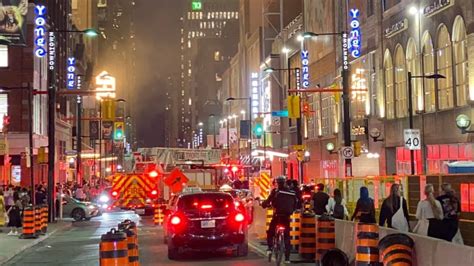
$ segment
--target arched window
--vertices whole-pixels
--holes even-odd
[[[446,77],[445,79],[438,79],[438,95],[439,109],[442,110],[452,108],[454,105],[453,89],[452,54],[452,49],[450,36],[447,29],[445,25],[443,25],[438,29],[437,54],[437,72],[442,75]]]
[[[434,57],[433,43],[432,42],[431,37],[427,31],[424,35],[423,40],[422,54],[423,56],[423,65],[424,75],[429,75],[434,74],[435,70]],[[435,86],[435,81],[432,79],[424,79],[424,104],[426,112],[434,112],[436,109]]]
[[[395,113],[397,118],[406,117],[408,113],[407,110],[408,104],[407,100],[408,100],[407,94],[406,67],[405,53],[401,45],[397,45],[395,52],[395,106],[396,110]]]
[[[387,49],[384,56],[384,61],[385,83],[385,87],[386,109],[386,115],[387,119],[391,119],[395,118],[394,93],[394,84],[393,63],[392,58],[389,50]]]
[[[455,80],[457,99],[456,104],[459,106],[466,105],[469,96],[468,89],[468,68],[467,47],[466,30],[463,18],[459,15],[455,20],[453,28],[453,46],[454,56],[453,61],[455,69]]]
[[[412,75],[417,76],[421,75],[420,66],[420,61],[417,53],[417,49],[414,39],[410,38],[407,45],[406,59],[407,65],[407,71],[412,73]],[[412,79],[412,85],[413,93],[412,91],[413,112],[419,111],[423,110],[423,102],[422,83],[422,79]]]

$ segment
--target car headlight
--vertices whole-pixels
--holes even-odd
[[[97,208],[93,205],[88,205],[87,208],[92,210],[93,209]]]
[[[100,202],[105,203],[109,201],[110,200],[108,196],[106,195],[101,195],[99,199]]]

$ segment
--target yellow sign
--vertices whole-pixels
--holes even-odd
[[[304,145],[293,145],[293,149],[296,151],[304,151],[306,148],[306,146]]]
[[[38,150],[38,163],[41,164],[47,164],[48,162],[48,153],[46,151],[46,147],[40,147]]]
[[[104,99],[101,103],[101,105],[102,119],[108,121],[114,121],[115,119],[115,100],[108,98],[109,99]]]
[[[300,118],[300,96],[296,95],[292,95],[288,96],[288,118]]]

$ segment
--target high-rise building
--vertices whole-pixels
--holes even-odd
[[[219,104],[217,93],[222,77],[223,70],[227,67],[231,57],[236,52],[239,33],[239,0],[233,0],[223,1],[219,0],[188,0],[184,9],[184,14],[182,18],[181,39],[181,80],[178,104],[178,128],[177,145],[183,147],[191,145],[192,133],[199,121],[207,121],[210,115],[219,116],[221,108]]]

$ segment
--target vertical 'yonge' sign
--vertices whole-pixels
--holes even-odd
[[[253,117],[254,118],[258,117],[258,114],[260,110],[260,105],[259,98],[260,100],[259,83],[259,74],[255,72],[251,73],[251,105]]]
[[[350,12],[351,19],[350,26],[351,29],[350,34],[349,49],[352,56],[352,57],[356,58],[360,57],[361,53],[361,37],[360,24],[359,20],[360,12],[358,9],[351,9]]]
[[[302,87],[304,88],[308,88],[310,84],[309,77],[309,53],[307,50],[303,50],[301,53],[302,72]]]
[[[35,12],[36,16],[35,21],[35,45],[34,52],[36,56],[41,58],[45,56],[47,52],[46,45],[46,27],[45,29],[46,21],[46,7],[43,5],[36,5],[35,8]]]
[[[74,57],[69,57],[67,61],[67,88],[70,89],[75,89],[76,81],[76,72],[75,74],[76,68],[75,66],[76,60]]]

